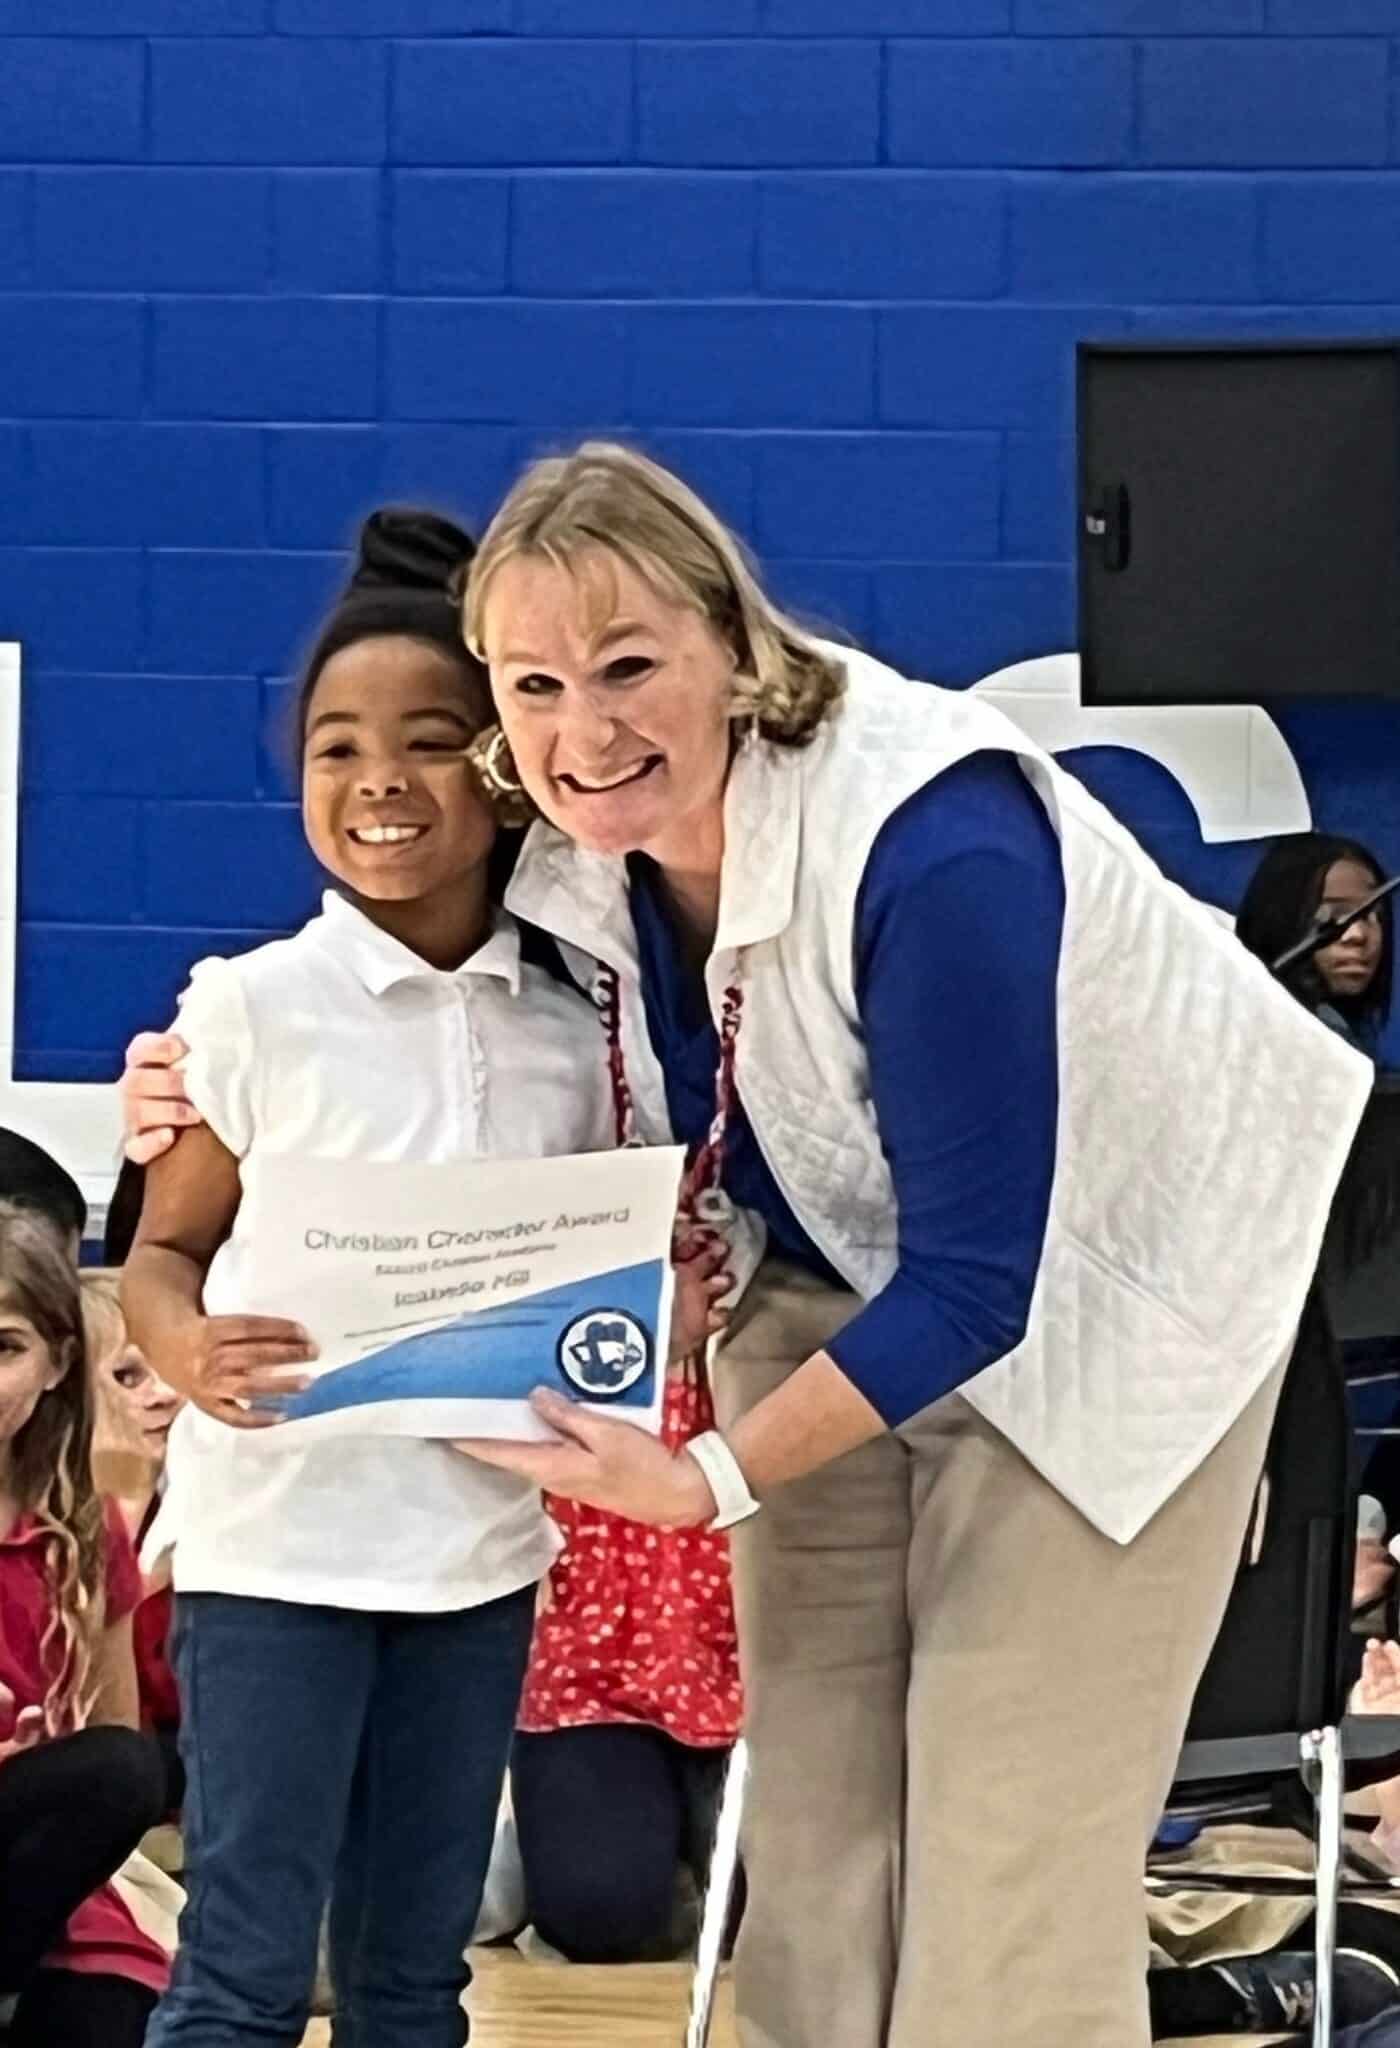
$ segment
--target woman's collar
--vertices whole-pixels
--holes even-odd
[[[586,851],[542,818],[528,832],[504,896],[505,907],[518,917],[620,972],[636,973],[636,946],[627,899],[627,878],[624,860]]]
[[[790,922],[793,910],[801,825],[798,751],[750,737],[740,745],[732,761],[725,791],[725,848],[716,952],[734,950],[777,936]]]
[[[731,951],[776,936],[791,921],[801,826],[798,752],[749,739],[735,753],[725,788],[725,849],[715,953]],[[539,819],[528,834],[504,899],[509,910],[622,973],[637,974],[637,949],[629,902],[625,860],[584,850],[548,822]]]

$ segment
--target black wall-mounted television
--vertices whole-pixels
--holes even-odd
[[[1400,697],[1400,341],[1301,344],[1081,344],[1078,355],[1079,623],[1083,702],[1094,704],[1252,702],[1309,697]]]

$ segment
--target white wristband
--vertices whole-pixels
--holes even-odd
[[[752,1494],[738,1461],[724,1437],[718,1431],[710,1430],[692,1439],[684,1446],[699,1465],[715,1499],[717,1511],[708,1526],[722,1531],[758,1512],[760,1503]]]

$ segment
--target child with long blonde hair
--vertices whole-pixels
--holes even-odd
[[[150,2013],[169,1976],[166,1952],[144,1930],[124,1895],[108,1884],[161,1812],[163,1776],[156,1747],[137,1733],[131,1617],[142,1587],[121,1516],[101,1500],[91,1475],[93,1409],[78,1278],[61,1238],[35,1214],[0,1203],[0,1754],[0,1999],[17,1999],[9,2038],[12,2048],[139,2048]]]
[[[166,1454],[170,1430],[185,1402],[160,1379],[131,1340],[119,1295],[120,1273],[90,1268],[81,1274],[82,1303],[94,1397],[93,1470],[100,1490],[116,1502],[138,1555],[156,1519],[164,1491]],[[167,1778],[167,1809],[173,1816],[183,1804],[184,1772],[178,1755],[179,1707],[177,1683],[169,1657],[169,1638],[174,1617],[169,1553],[158,1549],[151,1571],[143,1570],[143,1597],[132,1618],[140,1723],[160,1747]]]

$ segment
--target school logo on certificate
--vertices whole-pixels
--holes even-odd
[[[640,1380],[652,1363],[652,1335],[635,1317],[622,1310],[603,1309],[575,1318],[566,1327],[559,1341],[558,1362],[563,1376],[575,1389],[594,1399],[606,1399],[623,1394]]]

